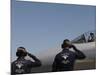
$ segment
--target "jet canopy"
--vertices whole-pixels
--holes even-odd
[[[89,31],[87,32],[86,32],[79,36],[73,40],[72,39],[72,43],[83,43],[94,42],[96,39],[96,32],[94,31]]]

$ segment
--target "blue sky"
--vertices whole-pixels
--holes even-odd
[[[63,40],[69,38],[67,39],[71,39],[70,40],[75,38],[81,34],[88,31],[92,30],[96,30],[95,29],[96,20],[95,22],[96,16],[96,7],[94,6],[86,6],[76,5],[64,4],[46,3],[28,2],[23,2],[19,1],[15,2],[16,1],[12,2],[12,14],[11,12],[12,17],[11,28],[12,26],[11,35],[12,36],[11,41],[12,57],[15,57],[16,48],[20,46],[23,46],[28,49],[28,51],[32,52],[33,54],[40,51],[55,47],[56,46],[59,44],[61,44]]]

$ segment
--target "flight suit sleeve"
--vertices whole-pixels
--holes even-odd
[[[58,68],[57,62],[58,62],[57,54],[52,65],[52,72],[56,72]]]
[[[29,53],[28,54],[34,61],[35,59],[35,62],[31,62],[31,67],[38,67],[42,65],[41,61],[33,55]]]
[[[85,59],[86,57],[84,53],[79,50],[73,45],[73,49],[75,50],[76,58],[77,59]]]
[[[11,75],[14,75],[15,73],[15,66],[13,61],[11,64]]]

